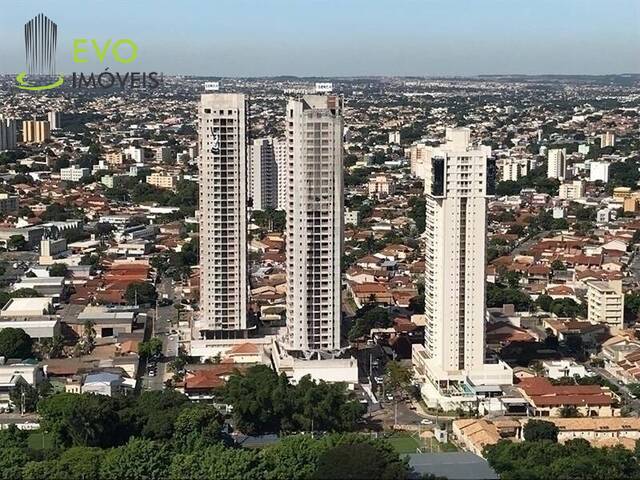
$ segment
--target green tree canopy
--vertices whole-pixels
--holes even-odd
[[[6,358],[23,359],[30,357],[32,354],[32,350],[33,342],[31,338],[23,329],[9,327],[0,330],[0,355]]]

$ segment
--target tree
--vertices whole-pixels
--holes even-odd
[[[0,448],[0,480],[27,480],[31,480],[22,476],[22,469],[24,466],[30,459],[24,449],[16,447],[5,447],[3,444]]]
[[[371,328],[386,328],[392,325],[392,321],[387,310],[381,307],[376,306],[374,303],[369,303],[356,312],[356,318],[349,332],[349,339],[352,340],[369,335]]]
[[[155,287],[151,283],[145,282],[132,282],[127,287],[124,297],[129,304],[152,304],[157,299],[157,293]]]
[[[399,361],[389,361],[386,366],[385,377],[384,376],[385,387],[390,391],[398,394],[407,389],[411,382],[412,376],[412,370],[404,366]]]
[[[233,443],[229,436],[223,432],[224,420],[222,416],[212,405],[200,404],[196,404],[188,408],[185,408],[178,416],[174,424],[174,432],[173,436],[176,446],[181,449],[191,450],[197,445],[200,447],[211,445],[219,442],[229,445]]]
[[[139,355],[148,358],[157,356],[161,354],[163,345],[163,341],[158,337],[153,337],[145,342],[141,342],[138,346],[138,351]]]
[[[134,404],[128,406],[120,411],[120,416],[129,427],[131,434],[153,440],[169,440],[172,436],[175,422],[181,411],[189,406],[190,402],[187,396],[173,390],[161,390],[159,391],[144,391]]]
[[[27,242],[22,235],[11,235],[7,242],[7,249],[11,251],[24,251],[27,246]]]
[[[24,359],[29,357],[32,353],[33,342],[30,336],[21,329],[8,327],[0,330],[0,356],[4,356],[6,358],[13,358]]]
[[[166,478],[171,456],[165,447],[161,444],[150,440],[133,438],[125,445],[109,450],[104,456],[100,469],[100,479],[105,480],[137,480],[141,479],[156,480],[162,480]]]
[[[424,232],[426,223],[426,200],[422,197],[412,197],[409,201],[410,210],[408,214],[409,217],[412,218],[415,223],[418,233]]]
[[[541,420],[529,420],[523,430],[525,440],[530,441],[549,440],[556,443],[559,430],[557,426],[554,423]]]
[[[98,478],[99,471],[101,462],[105,451],[94,447],[73,447],[64,451],[55,465],[55,473],[51,472],[49,478],[63,478],[73,480],[81,480]]]
[[[553,301],[552,297],[546,294],[543,294],[539,295],[535,302],[538,308],[543,311],[548,312],[549,312]]]
[[[223,391],[223,396],[233,407],[233,415],[236,427],[244,433],[253,434],[276,433],[283,431],[344,431],[353,430],[366,409],[355,400],[351,400],[343,385],[315,382],[308,376],[303,377],[295,386],[290,384],[284,374],[279,376],[268,367],[260,365],[249,368],[244,374],[235,373],[231,375]]]
[[[265,473],[266,480],[279,480],[283,479],[296,480],[305,480],[311,478],[315,471],[319,459],[324,450],[322,443],[307,435],[284,436],[279,443],[266,447],[262,452],[262,462]]]
[[[35,387],[31,385],[22,377],[18,377],[15,386],[10,391],[10,401],[22,412],[33,412],[35,411],[39,396],[38,391]]]
[[[36,290],[32,288],[21,288],[16,290],[11,294],[12,299],[13,298],[24,298],[41,297],[40,293]]]
[[[99,395],[85,394],[59,393],[43,399],[38,404],[38,412],[41,417],[41,428],[53,434],[55,438],[56,443],[62,446],[94,446],[107,447],[118,443],[122,431],[120,421],[115,409],[114,400],[110,397]]]
[[[560,260],[556,259],[551,264],[551,269],[555,271],[565,271],[566,269],[566,267],[564,263]]]
[[[403,479],[408,477],[409,470],[406,460],[401,458],[388,442],[352,434],[336,436],[336,435],[325,437],[320,444],[324,450],[318,461],[317,468],[312,478],[317,479]]]
[[[49,275],[52,277],[65,277],[68,275],[69,271],[67,265],[66,265],[62,263],[54,263],[49,269]]]
[[[40,342],[40,350],[46,358],[50,359],[53,358],[58,358],[62,355],[64,347],[64,338],[59,335],[54,335],[54,337],[42,339]]]
[[[195,479],[220,480],[262,478],[262,472],[259,454],[256,450],[244,449],[225,448],[222,444],[217,444],[192,453],[179,454],[174,457],[168,472],[168,478],[172,480]]]

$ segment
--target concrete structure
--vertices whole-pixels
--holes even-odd
[[[609,179],[609,174],[610,162],[590,162],[590,175],[589,179],[591,182],[600,181],[604,183],[607,183]]]
[[[249,183],[249,195],[253,202],[252,205],[254,210],[264,210],[268,208],[278,208],[278,202],[279,181],[278,168],[275,157],[274,142],[278,142],[272,138],[260,138],[254,140],[250,146]]]
[[[202,94],[198,112],[200,149],[199,164],[200,280],[200,313],[199,328],[205,336],[243,336],[247,328],[247,299],[248,295],[247,266],[247,163],[246,155],[247,100],[244,94]]]
[[[90,175],[90,168],[81,168],[75,165],[66,168],[62,168],[60,171],[61,180],[65,181],[78,182]]]
[[[172,149],[167,146],[159,146],[154,149],[155,162],[166,163],[171,161],[173,154]]]
[[[400,145],[401,141],[401,132],[399,131],[392,131],[394,132],[389,132],[388,137],[388,143],[391,144]]]
[[[502,160],[502,170],[501,177],[502,181],[516,181],[520,178],[528,174],[530,166],[530,160],[526,158],[509,157]]]
[[[22,122],[22,133],[23,143],[41,143],[50,138],[50,125],[48,121],[27,120]]]
[[[485,264],[487,196],[492,195],[496,169],[489,159],[490,147],[473,147],[469,140],[469,129],[446,129],[447,143],[433,150],[426,172],[425,184],[426,206],[426,226],[425,235],[426,251],[425,298],[426,342],[423,348],[414,345],[414,364],[417,375],[424,383],[422,391],[425,400],[444,404],[442,397],[470,397],[474,394],[470,385],[511,383],[511,369],[504,364],[485,364]]]
[[[52,130],[56,130],[62,128],[61,115],[61,113],[57,111],[50,111],[48,114],[48,121],[50,125],[50,129]]]
[[[180,178],[178,175],[171,175],[158,173],[154,173],[146,177],[146,182],[151,185],[164,189],[175,189]]]
[[[110,152],[105,155],[105,159],[107,163],[107,164],[114,165],[122,165],[125,161],[125,157],[124,153],[120,152]]]
[[[7,214],[12,214],[17,212],[19,206],[18,201],[18,196],[16,195],[5,193],[0,193],[0,214],[6,215]]]
[[[0,317],[38,317],[49,314],[52,308],[52,303],[50,298],[46,297],[35,297],[33,298],[13,298],[9,300],[0,312]]]
[[[277,209],[284,211],[287,209],[288,195],[288,156],[289,152],[288,152],[286,139],[282,138],[276,138],[273,142],[274,157],[276,164],[278,181],[277,184]]]
[[[144,149],[135,146],[131,146],[127,148],[123,151],[125,157],[131,160],[136,164],[140,164],[144,163],[145,158]]]
[[[369,180],[368,185],[368,189],[369,195],[379,198],[384,198],[395,193],[395,184],[394,180],[385,175],[376,175]]]
[[[33,339],[43,339],[52,338],[61,334],[61,326],[60,319],[55,316],[12,317],[10,316],[0,316],[0,330],[7,328],[18,328],[23,330]]]
[[[344,212],[344,224],[358,225],[359,219],[359,214],[360,212],[356,210],[351,210],[345,209]]]
[[[37,387],[44,379],[42,368],[38,365],[17,363],[19,364],[14,364],[0,365],[0,408],[14,408],[20,411],[20,406],[12,403],[10,399],[10,391],[17,386],[21,380],[32,386]]]
[[[66,239],[62,237],[56,239],[48,237],[49,238],[43,238],[40,243],[40,252],[39,263],[42,265],[52,265],[55,259],[59,258],[69,252]]]
[[[580,180],[574,180],[574,181],[561,184],[559,187],[559,193],[558,195],[560,199],[567,199],[571,200],[578,199],[584,197],[584,183]]]
[[[108,372],[99,372],[86,375],[81,388],[81,393],[91,393],[99,395],[114,396],[122,391],[123,385],[123,379],[121,375]]]
[[[351,389],[359,382],[358,373],[357,359],[353,358],[332,358],[323,356],[319,356],[315,359],[299,358],[289,354],[289,352],[281,347],[285,346],[274,341],[271,350],[271,359],[276,372],[285,374],[294,385],[299,382],[304,376],[309,375],[314,381],[323,381],[333,383],[343,383]]]
[[[408,153],[410,164],[410,170],[413,175],[419,178],[425,178],[427,165],[430,161],[431,147],[425,144],[417,143],[408,148]]]
[[[588,372],[584,366],[571,360],[550,360],[548,361],[542,361],[542,365],[544,369],[545,376],[552,379],[571,378],[575,376],[583,377],[588,375]]]
[[[548,149],[548,178],[555,178],[560,180],[564,180],[567,176],[566,155],[566,149]]]
[[[605,132],[599,136],[600,140],[600,147],[602,148],[615,146],[615,144],[616,138],[614,133],[612,132]]]
[[[286,247],[287,269],[287,327],[284,341],[286,349],[305,352],[335,351],[340,348],[341,294],[341,266],[343,234],[343,136],[342,99],[336,96],[306,95],[298,100],[289,100],[286,109],[286,136],[289,149],[289,166]]]
[[[7,150],[12,150],[16,148],[17,142],[17,120],[10,118],[6,118],[0,114],[0,151]]]
[[[609,325],[613,330],[623,328],[624,312],[624,297],[621,280],[613,280],[609,281],[594,281],[588,282],[587,300],[588,304],[588,321],[595,323],[603,323]]]

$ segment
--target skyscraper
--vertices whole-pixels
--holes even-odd
[[[550,149],[548,152],[548,177],[562,180],[566,178],[567,169],[566,164],[566,149]]]
[[[274,145],[274,139],[270,138],[261,138],[253,140],[250,147],[249,190],[249,195],[252,199],[253,203],[252,205],[254,210],[264,210],[268,208],[277,208],[278,192],[278,170],[275,158]]]
[[[16,148],[17,136],[17,120],[10,118],[6,118],[0,115],[0,151],[5,150],[11,150]]]
[[[201,318],[199,325],[201,332],[209,338],[224,338],[243,337],[247,328],[247,197],[246,120],[247,100],[243,94],[215,94],[202,94],[199,109],[199,140],[200,146],[199,167],[200,186],[199,190],[200,248],[200,304]]]
[[[28,120],[22,121],[22,127],[23,143],[41,143],[50,138],[50,125],[48,121]]]
[[[50,111],[48,114],[48,119],[50,126],[52,130],[60,129],[62,125],[61,122],[61,116],[60,112],[56,111]]]
[[[286,137],[288,149],[288,190],[287,221],[287,326],[284,344],[287,349],[306,353],[335,351],[340,348],[341,292],[340,268],[342,253],[343,229],[343,183],[342,168],[343,142],[342,99],[336,96],[305,95],[300,100],[289,100],[286,110]]]
[[[488,375],[493,380],[510,379],[510,371],[506,375],[502,366],[485,364],[485,260],[487,195],[492,195],[495,176],[495,164],[489,160],[490,147],[474,147],[470,145],[470,130],[465,129],[446,129],[447,143],[433,150],[430,161],[425,170],[426,224],[425,232],[426,252],[425,293],[425,348],[421,348],[416,362],[419,372],[431,383],[430,391],[441,396],[464,394],[464,385],[483,383]]]
[[[285,138],[274,139],[274,156],[276,164],[278,180],[277,193],[277,209],[279,210],[286,211],[288,202],[288,157],[287,142]]]

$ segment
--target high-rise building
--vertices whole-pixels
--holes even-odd
[[[501,174],[502,181],[516,181],[520,178],[528,174],[530,166],[530,159],[526,158],[510,157],[502,160],[502,176]]]
[[[264,210],[268,208],[277,208],[278,204],[278,185],[279,181],[277,164],[275,159],[274,144],[274,139],[270,138],[261,138],[253,140],[250,146],[249,185],[249,195],[252,199],[252,205],[254,210]]]
[[[50,126],[51,130],[54,130],[62,128],[61,117],[61,113],[57,111],[50,111],[48,114],[48,119]]]
[[[130,159],[136,164],[140,164],[144,163],[145,159],[145,153],[143,148],[137,147],[132,145],[128,147],[124,150],[125,156]]]
[[[584,189],[584,183],[580,180],[573,180],[575,181],[563,183],[559,187],[558,198],[563,199],[575,200],[584,197],[585,190]]]
[[[609,172],[610,162],[604,162],[596,161],[590,163],[590,175],[589,180],[593,182],[598,181],[605,183],[607,183],[609,179]]]
[[[22,124],[23,143],[41,143],[50,138],[50,125],[48,121],[26,120]]]
[[[17,120],[10,118],[6,118],[0,115],[0,151],[5,150],[11,150],[16,148],[17,138]]]
[[[491,148],[484,146],[475,147],[470,144],[470,132],[467,128],[447,129],[446,143],[438,148],[434,148],[427,168],[425,181],[426,213],[425,242],[426,246],[425,297],[425,345],[414,350],[414,362],[418,376],[428,386],[422,395],[431,397],[464,396],[467,385],[511,383],[511,371],[505,364],[490,364],[485,362],[485,260],[487,196],[492,195],[495,182],[495,163],[489,159]]]
[[[613,329],[621,329],[624,325],[624,297],[621,280],[613,280],[609,281],[594,281],[588,282],[587,298],[588,304],[588,320],[593,323],[600,323],[609,325]]]
[[[612,132],[606,132],[600,135],[600,147],[602,148],[615,146],[615,139],[616,141],[615,134]]]
[[[567,176],[566,153],[566,149],[548,149],[548,178],[555,178],[560,180],[564,180]]]
[[[279,210],[286,211],[288,202],[288,157],[287,142],[285,138],[276,138],[273,143],[274,156],[277,170],[278,181],[277,190],[277,209]]]
[[[158,188],[167,189],[175,189],[180,179],[179,175],[164,174],[155,172],[150,175],[146,177],[146,182]]]
[[[287,267],[287,327],[284,345],[287,350],[311,353],[334,351],[340,349],[341,295],[341,267],[343,232],[343,138],[342,98],[332,95],[305,95],[297,100],[289,100],[286,109],[286,136],[288,148],[288,170],[287,239],[286,247]]]
[[[199,169],[200,275],[200,306],[201,318],[198,325],[202,335],[213,338],[230,338],[246,336],[248,291],[247,274],[247,185],[246,130],[247,98],[242,94],[213,93],[202,95],[199,107]]]

